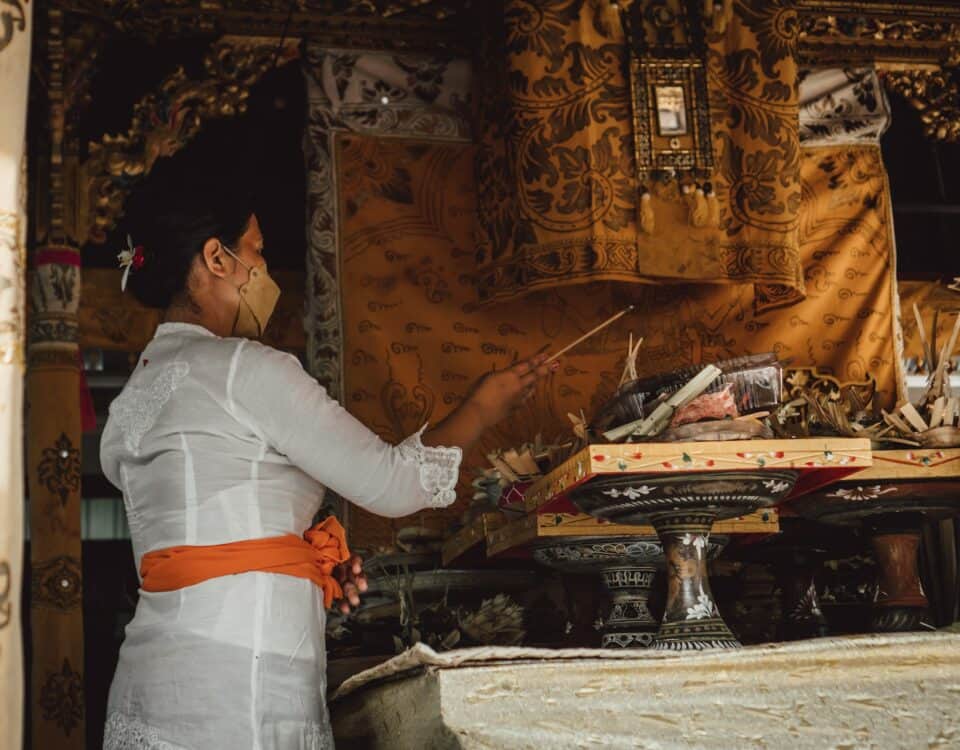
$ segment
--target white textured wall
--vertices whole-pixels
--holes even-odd
[[[5,0],[0,5],[0,748],[20,748],[22,743],[23,683],[20,623],[20,586],[22,577],[23,513],[22,430],[25,273],[25,198],[24,152],[33,4],[22,0]]]

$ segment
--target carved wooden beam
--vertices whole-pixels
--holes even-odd
[[[960,42],[960,5],[950,2],[854,2],[834,0],[798,0],[800,57],[803,62],[820,66],[831,64],[850,65],[881,62],[892,63],[938,65],[950,58]]]
[[[458,31],[457,16],[464,17],[470,3],[466,0],[111,0],[62,0],[64,7],[71,12],[97,21],[119,32],[151,38],[230,34],[279,37],[285,30],[292,37],[309,36],[329,46],[363,49],[414,49],[434,51],[463,44],[468,37],[465,31]]]

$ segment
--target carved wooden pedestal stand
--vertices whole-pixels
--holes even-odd
[[[524,498],[529,510],[558,511],[570,503],[592,517],[617,524],[638,525],[652,524],[662,544],[667,562],[668,593],[665,613],[652,645],[654,649],[679,650],[738,647],[739,643],[720,616],[711,592],[706,569],[708,537],[715,521],[739,516],[779,503],[793,491],[809,490],[870,465],[869,442],[861,440],[814,439],[782,441],[735,441],[590,445],[531,487]]]
[[[657,570],[663,566],[663,551],[657,537],[627,537],[599,537],[563,538],[539,543],[533,550],[534,559],[544,566],[575,574],[599,573],[612,601],[612,608],[604,623],[601,643],[604,648],[648,647],[651,643],[659,625],[649,611],[647,603]]]
[[[807,518],[835,524],[862,525],[870,534],[879,573],[879,591],[872,620],[872,630],[880,632],[920,630],[927,614],[928,602],[920,583],[917,558],[922,527],[926,519],[947,517],[960,511],[960,449],[902,450],[874,451],[874,465],[857,476],[855,481],[845,481],[790,503],[786,510]]]
[[[822,541],[822,527],[795,519],[792,522],[784,524],[782,535],[760,544],[751,545],[740,552],[739,558],[749,562],[766,564],[772,569],[781,598],[781,616],[776,629],[776,637],[780,642],[827,636],[829,623],[821,610],[816,582],[816,577],[828,555],[827,551],[818,546]]]
[[[781,592],[781,604],[782,616],[777,631],[778,639],[782,641],[798,640],[826,636],[828,632],[828,623],[820,607],[816,583],[816,574],[826,557],[824,550],[787,547],[775,566],[777,585]]]
[[[664,614],[654,644],[656,649],[677,650],[697,650],[707,648],[739,648],[740,643],[721,618],[712,594],[707,569],[707,564],[710,530],[717,516],[715,512],[691,512],[656,513],[651,515],[651,521],[657,531],[664,548],[667,572],[667,596]]]
[[[694,474],[663,474],[640,477],[625,475],[599,478],[571,492],[570,499],[586,513],[618,523],[651,523],[657,531],[666,558],[668,587],[665,613],[651,647],[668,650],[691,650],[739,647],[739,642],[721,618],[711,592],[706,566],[710,532],[716,519],[740,515],[775,503],[793,488],[797,473],[781,470],[766,472],[749,471],[709,472]]]

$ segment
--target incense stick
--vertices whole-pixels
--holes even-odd
[[[587,339],[594,335],[634,309],[634,305],[631,305],[608,319],[548,358],[543,364],[549,364]]]
[[[918,307],[915,302],[913,305],[913,311],[918,328],[919,337],[920,339],[926,366],[929,373],[935,366],[932,347],[930,343],[927,339],[924,323]]]

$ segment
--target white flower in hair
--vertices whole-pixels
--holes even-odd
[[[127,248],[121,251],[117,256],[120,268],[125,269],[121,279],[121,290],[125,291],[129,275],[132,270],[139,270],[145,262],[144,249],[142,245],[133,246],[131,235],[127,234]]]

